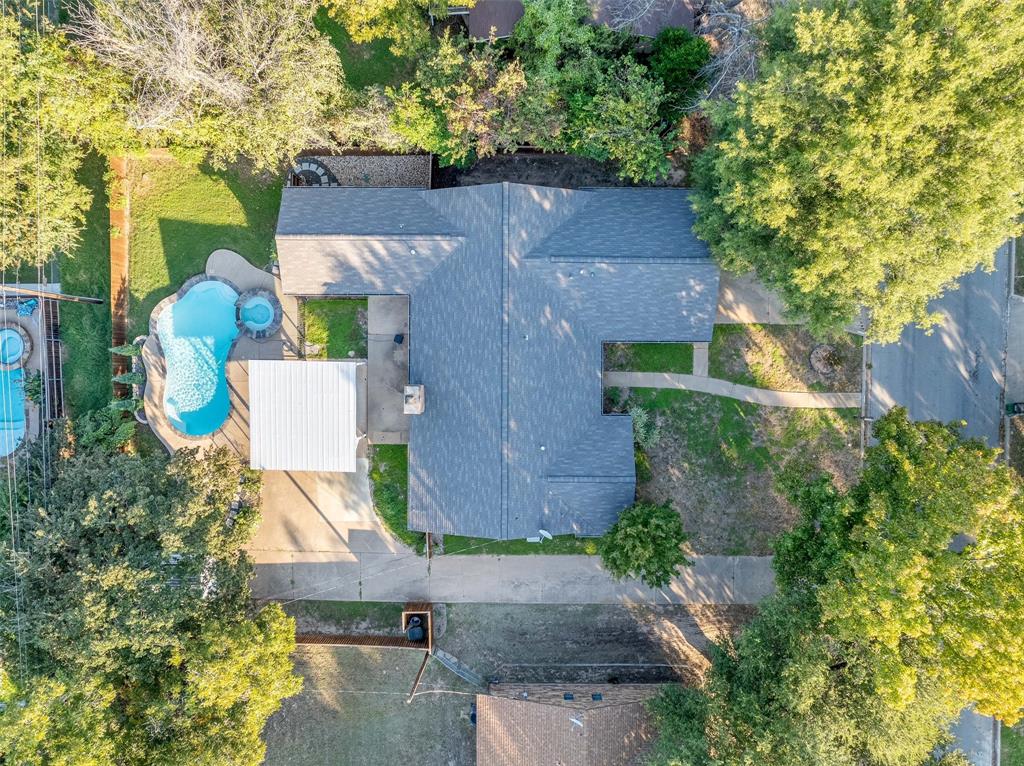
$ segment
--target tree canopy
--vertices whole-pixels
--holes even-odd
[[[616,578],[634,577],[640,579],[651,588],[665,587],[676,575],[678,567],[691,564],[681,548],[688,538],[683,528],[681,517],[670,505],[659,505],[639,502],[621,512],[617,521],[600,540],[599,549],[603,566]]]
[[[180,451],[173,457],[131,455],[78,444],[72,439],[54,451],[52,487],[40,495],[40,465],[23,460],[21,484],[36,488],[18,510],[16,547],[5,531],[0,566],[0,665],[9,673],[0,685],[4,703],[4,731],[34,732],[31,737],[7,740],[0,733],[0,756],[28,763],[78,762],[104,764],[259,764],[263,758],[262,726],[284,698],[297,692],[301,680],[292,674],[289,656],[294,647],[294,624],[277,605],[253,608],[248,587],[252,567],[241,548],[258,522],[258,480],[223,449],[199,458],[193,450]],[[87,753],[92,760],[73,761],[76,752]]]
[[[870,339],[893,342],[907,323],[932,324],[926,304],[980,264],[991,267],[995,251],[1017,230],[1024,188],[1024,133],[1019,125],[1024,103],[1024,0],[991,3],[986,0],[795,0],[777,9],[764,31],[760,73],[755,81],[741,84],[732,99],[711,106],[715,136],[695,165],[697,232],[727,269],[756,271],[762,280],[779,290],[792,313],[806,316],[819,332],[835,331],[856,318],[862,306],[870,312]]]
[[[332,15],[342,23],[353,40],[358,43],[366,43],[381,39],[390,39],[392,52],[398,55],[407,55],[423,51],[430,46],[431,36],[427,15],[428,11],[441,16],[447,13],[448,3],[444,0],[327,0],[325,4]],[[476,0],[467,0],[459,5],[473,6]]]
[[[55,251],[71,252],[77,244],[88,200],[88,193],[75,179],[84,154],[82,137],[89,134],[110,145],[124,141],[123,120],[115,105],[116,80],[90,57],[71,48],[64,34],[53,31],[46,20],[40,20],[40,33],[26,28],[12,10],[0,13],[0,105],[4,116],[0,150],[5,164],[0,183],[0,269],[46,263]]]
[[[130,124],[148,146],[169,145],[197,150],[217,166],[245,156],[259,168],[269,168],[310,146],[327,144],[326,126],[342,91],[341,65],[329,40],[314,27],[315,0],[100,0],[75,6],[70,25],[75,41],[131,83],[123,96]]]
[[[758,763],[918,766],[948,739],[949,726],[967,705],[1012,723],[1024,710],[1024,665],[1018,638],[1024,630],[1024,504],[1020,479],[983,444],[961,438],[955,427],[934,423],[913,423],[897,408],[877,422],[861,478],[849,492],[838,491],[827,478],[811,480],[792,491],[803,516],[795,529],[781,538],[776,548],[777,594],[763,603],[760,613],[736,640],[714,648],[711,669],[702,689],[675,688],[654,706],[662,727],[659,762],[724,766]]]

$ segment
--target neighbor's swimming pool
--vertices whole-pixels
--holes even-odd
[[[19,368],[11,370],[0,370],[0,456],[5,456],[14,451],[23,440],[26,429],[26,406],[23,379],[23,370]],[[19,350],[18,356],[22,355]]]
[[[235,304],[239,296],[233,288],[217,280],[206,280],[193,286],[177,301],[168,306],[157,319],[157,332],[166,360],[166,375],[163,405],[166,416],[175,428],[186,435],[201,436],[214,432],[224,423],[231,409],[225,374],[225,366],[232,344],[239,332],[235,320]]]
[[[9,327],[0,329],[0,363],[5,364],[13,364],[19,361],[24,351],[24,342],[18,331]]]

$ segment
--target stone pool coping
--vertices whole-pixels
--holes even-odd
[[[152,311],[149,320],[149,334],[142,348],[142,359],[146,372],[146,383],[143,399],[143,406],[150,427],[169,452],[190,446],[202,450],[226,445],[244,459],[248,459],[248,360],[254,358],[294,358],[297,345],[297,300],[281,292],[280,279],[248,262],[244,257],[230,250],[217,249],[208,257],[205,271],[186,280],[176,291],[159,302]],[[258,341],[241,333],[232,341],[225,366],[225,374],[229,389],[230,411],[223,425],[211,434],[197,436],[184,434],[171,424],[163,411],[163,398],[166,375],[166,359],[156,331],[156,323],[161,313],[199,283],[210,280],[224,283],[240,295],[253,289],[264,289],[276,298],[281,307],[283,322],[276,334]]]

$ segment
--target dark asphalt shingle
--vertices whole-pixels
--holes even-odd
[[[427,387],[427,410],[412,420],[409,450],[409,526],[416,530],[499,538],[531,536],[538,532],[601,534],[634,497],[635,478],[630,417],[602,415],[602,343],[608,341],[710,341],[717,299],[718,271],[690,229],[693,219],[685,189],[603,189],[571,191],[506,183],[420,192],[398,189],[284,189],[278,247],[285,291],[302,295],[410,294],[410,379]]]

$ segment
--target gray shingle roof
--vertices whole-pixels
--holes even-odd
[[[507,183],[438,190],[285,188],[277,240],[284,290],[299,295],[410,294],[410,381],[427,387],[427,409],[412,420],[409,450],[409,525],[416,530],[499,538],[528,536],[544,528],[554,533],[601,534],[633,499],[635,481],[630,417],[602,414],[602,341],[710,341],[717,300],[719,272],[694,234],[687,191],[675,189],[602,189],[571,191]]]

